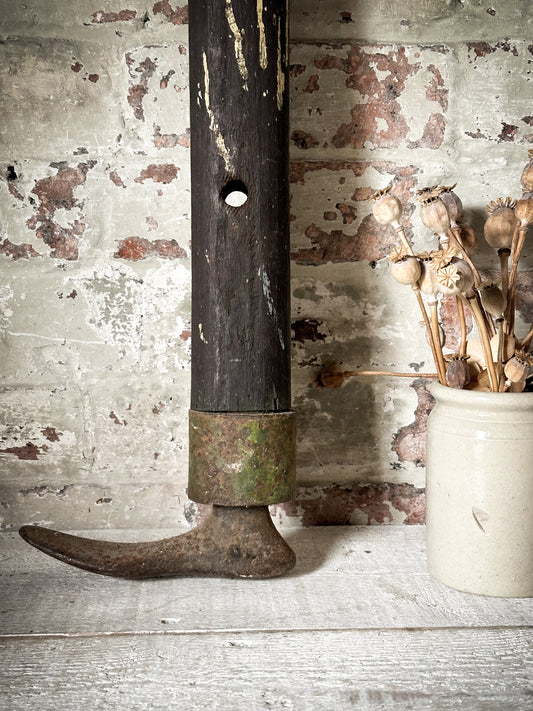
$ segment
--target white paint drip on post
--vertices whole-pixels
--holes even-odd
[[[259,36],[259,60],[261,68],[264,70],[268,67],[268,61],[265,30],[263,15],[263,0],[257,0],[257,12]]]
[[[263,267],[260,267],[258,271],[258,275],[261,279],[263,292],[267,305],[269,313],[274,319],[275,321],[281,346],[284,351],[286,347],[285,341],[281,327],[279,326],[277,314],[271,292],[270,284],[270,280],[266,272]]]
[[[207,338],[206,340],[203,330],[203,326],[202,323],[199,323],[198,326],[200,339],[206,344],[208,344]]]
[[[216,143],[219,155],[223,158],[227,172],[233,171],[233,166],[231,157],[222,135],[220,129],[210,105],[209,90],[209,72],[206,53],[203,52],[204,83],[205,87],[204,101],[210,121],[209,127],[215,136]]]
[[[237,24],[233,9],[231,0],[226,0],[225,11],[227,21],[234,38],[235,50],[235,54],[240,73],[243,79],[243,89],[248,92],[247,78],[248,80],[248,73],[243,52],[243,34]]]
[[[278,20],[277,55],[277,102],[278,110],[281,111],[283,106],[283,95],[285,87],[285,78],[283,70],[283,66],[281,42],[281,17]]]

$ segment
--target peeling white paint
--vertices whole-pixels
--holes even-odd
[[[11,323],[11,318],[13,315],[13,311],[8,305],[12,305],[13,295],[13,289],[7,284],[2,284],[0,287],[0,328],[6,328],[9,323]]]
[[[264,70],[268,67],[268,61],[265,30],[263,15],[263,0],[257,0],[257,12],[259,35],[259,60],[261,68]]]
[[[376,133],[381,132],[386,132],[388,128],[388,124],[386,120],[383,118],[379,116],[375,118],[376,128]]]
[[[208,344],[208,341],[207,341],[203,332],[203,326],[200,322],[198,325],[200,339],[206,344]]]
[[[47,436],[47,431],[50,427],[50,423],[34,421],[25,424],[22,428],[16,428],[8,424],[4,424],[1,431],[2,448],[16,448],[29,442],[40,450],[37,455],[39,461],[43,456],[48,458],[48,464],[56,464],[66,448],[75,447],[77,442],[76,432],[70,431],[63,427],[58,430],[54,427],[52,431],[53,436]]]
[[[147,271],[144,277],[143,322],[141,344],[141,363],[148,368],[153,368],[162,373],[171,373],[187,368],[190,363],[190,341],[184,342],[182,334],[190,328],[190,271],[184,264],[168,261]]]
[[[248,72],[243,51],[243,34],[237,24],[232,5],[231,0],[226,0],[225,11],[227,22],[234,37],[235,55],[240,73],[243,79],[243,87],[245,91],[248,91],[247,78],[248,80]]]
[[[270,280],[263,267],[259,267],[258,274],[262,282],[263,293],[265,297],[270,315],[274,316],[275,312],[273,300],[271,293],[270,286]]]
[[[226,169],[230,173],[233,169],[233,162],[229,151],[225,143],[225,141],[210,105],[209,88],[209,72],[206,53],[203,52],[204,83],[205,87],[204,101],[210,121],[210,129],[214,134],[219,155],[223,158]]]
[[[281,41],[281,21],[278,21],[277,51],[277,102],[278,110],[281,111],[283,106],[283,95],[285,87],[285,78],[283,70],[283,63]]]
[[[282,330],[279,324],[277,314],[271,292],[271,286],[269,277],[263,267],[260,267],[258,271],[258,275],[261,279],[263,291],[267,305],[269,313],[274,319],[277,327],[278,335],[282,349],[285,350],[286,346]]]
[[[289,0],[286,0],[285,7],[285,63],[288,64],[289,60],[290,53],[289,32],[289,15],[290,17],[289,8]]]
[[[107,265],[101,270],[87,270],[72,278],[71,282],[80,296],[84,298],[87,305],[85,322],[105,343],[120,345],[132,353],[138,354],[140,333],[143,320],[143,286],[134,270],[124,266]]]

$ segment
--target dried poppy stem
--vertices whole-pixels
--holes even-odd
[[[343,371],[342,374],[344,378],[348,378],[360,376],[370,377],[371,376],[385,376],[407,378],[425,378],[436,379],[439,377],[437,373],[424,373],[381,371]]]
[[[497,365],[498,387],[498,391],[502,393],[505,389],[504,367],[503,363],[504,359],[504,336],[503,319],[499,318],[497,321],[498,343],[498,361]]]
[[[437,328],[437,342],[435,339],[420,289],[417,285],[413,285],[412,288],[416,296],[423,319],[432,353],[433,359],[437,368],[439,380],[441,384],[445,385],[446,381],[444,360],[440,346],[440,335]],[[402,243],[410,255],[414,255],[414,251],[405,234],[404,228],[398,224],[396,231]]]
[[[354,377],[373,377],[378,376],[408,378],[414,379],[417,378],[425,378],[429,379],[438,378],[438,373],[432,373],[395,372],[391,371],[340,371],[333,365],[326,365],[315,375],[314,382],[315,387],[322,388],[335,389],[341,387],[346,379]]]
[[[498,253],[500,261],[500,266],[502,282],[502,293],[507,300],[508,287],[509,283],[509,258],[511,251],[507,248],[498,248]]]
[[[481,309],[475,296],[466,296],[475,319],[480,335],[489,377],[490,385],[492,391],[498,391],[498,377],[494,365],[488,332],[482,309]]]
[[[440,338],[440,328],[437,307],[437,300],[435,299],[427,302],[430,308],[431,324],[429,333],[432,334],[433,343],[435,348],[436,364],[441,384],[446,384],[446,369]]]
[[[444,385],[446,384],[446,380],[444,360],[440,346],[440,334],[437,327],[437,333],[439,348],[437,347],[431,325],[420,289],[417,287],[412,287],[417,299],[424,322],[432,354],[438,373],[439,382]]]
[[[414,252],[411,245],[408,240],[405,234],[404,228],[400,225],[396,226],[396,231],[402,243],[407,250],[410,255],[414,255]]]
[[[492,319],[485,309],[483,305],[480,292],[476,289],[475,294],[476,301],[479,307],[489,338],[489,339],[496,335],[496,330]]]
[[[467,253],[461,240],[460,236],[460,232],[459,228],[453,229],[451,228],[446,231],[452,245],[456,247],[460,251],[462,255],[462,259],[467,262],[471,269],[474,277],[474,283],[477,287],[481,282],[481,278],[477,269]]]
[[[461,335],[459,355],[461,356],[465,356],[467,352],[467,328],[463,301],[459,295],[456,298],[456,303],[457,307],[460,326]]]
[[[516,284],[518,265],[521,253],[524,243],[527,231],[527,224],[521,223],[515,231],[513,238],[511,249],[511,268],[509,274],[509,279],[507,295],[507,305],[505,313],[506,331],[508,334],[512,334],[514,327],[514,311]]]
[[[336,389],[343,385],[345,380],[354,377],[383,377],[418,378],[425,378],[429,379],[438,378],[438,373],[432,373],[395,372],[391,371],[355,371],[347,370],[343,371],[337,370],[335,366],[324,366],[316,375],[314,381],[314,385],[318,388]]]

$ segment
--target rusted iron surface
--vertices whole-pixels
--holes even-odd
[[[295,420],[293,412],[266,413],[216,413],[191,410],[189,414],[190,437],[189,442],[189,480],[188,497],[199,503],[210,503],[228,506],[266,505],[290,500],[294,496],[295,482]]]
[[[224,507],[214,506],[211,514],[202,525],[183,535],[157,541],[133,543],[102,541],[75,536],[36,526],[23,526],[20,530],[21,536],[30,544],[51,556],[76,567],[100,574],[131,579],[188,576],[202,576],[235,578],[242,577],[258,579],[275,577],[291,570],[296,562],[294,553],[275,528],[267,507]]]

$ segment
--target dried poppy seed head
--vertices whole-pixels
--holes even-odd
[[[529,374],[530,367],[533,363],[533,358],[527,353],[525,351],[517,350],[512,358],[508,360],[504,367],[504,372],[507,379],[511,382],[519,382],[525,379]]]
[[[504,208],[508,208],[513,209],[516,205],[516,200],[510,197],[504,198],[499,198],[490,202],[486,207],[486,210],[489,215]]]
[[[470,369],[467,361],[469,357],[468,355],[463,356],[454,352],[453,354],[447,355],[445,359],[449,361],[446,373],[446,382],[448,386],[458,389],[463,389],[470,383],[471,377]]]
[[[395,247],[388,256],[387,259],[392,262],[398,262],[403,260],[409,253],[404,245],[400,245]]]
[[[421,275],[421,265],[414,255],[406,255],[401,259],[392,261],[391,266],[391,274],[395,280],[404,285],[415,285],[418,281]]]
[[[460,275],[457,269],[453,265],[449,265],[437,271],[437,280],[440,285],[445,287],[447,290],[451,290],[455,291],[460,280]]]
[[[437,194],[444,203],[448,211],[450,222],[455,225],[459,221],[460,221],[463,215],[463,207],[462,202],[458,195],[453,191],[457,184],[450,186],[438,186],[436,190]]]
[[[435,271],[438,271],[448,266],[452,262],[453,258],[457,256],[457,252],[455,247],[451,246],[437,251],[432,253],[430,268]]]
[[[416,255],[419,260],[426,262],[431,261],[434,257],[440,253],[440,250],[434,250],[430,252],[426,251],[421,252]]]
[[[484,233],[485,239],[490,246],[496,249],[510,249],[512,244],[513,236],[515,229],[518,224],[518,220],[515,213],[516,201],[508,197],[496,200],[489,203],[486,208],[488,216],[484,226]]]
[[[468,225],[462,218],[457,220],[457,227],[459,231],[458,237],[461,245],[468,256],[472,256],[477,252],[478,244],[478,239],[476,234],[470,225]]]
[[[392,183],[390,183],[390,184],[383,188],[379,189],[372,194],[369,199],[375,201],[379,200],[382,197],[386,195],[391,194],[390,193],[392,189]]]
[[[402,206],[398,198],[391,194],[392,184],[376,192],[370,197],[373,201],[373,214],[378,223],[383,224],[397,224],[402,212]]]
[[[423,224],[438,235],[446,235],[450,227],[450,219],[447,208],[443,201],[437,196],[432,195],[421,201],[420,214]]]
[[[416,193],[417,199],[421,202],[434,194],[438,187],[437,185],[433,185],[419,189]]]
[[[436,272],[436,285],[439,292],[446,295],[456,295],[464,294],[469,295],[472,291],[474,280],[473,272],[468,263],[461,259],[454,258],[449,264]]]
[[[483,282],[478,288],[484,308],[490,315],[497,319],[503,316],[506,305],[506,299],[499,285],[495,282]]]
[[[435,277],[435,273],[430,269],[428,261],[420,261],[419,263],[421,267],[421,275],[418,281],[418,285],[422,293],[429,297],[433,297],[436,293]]]

